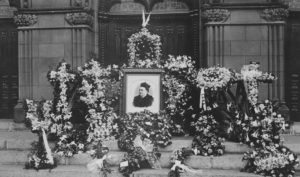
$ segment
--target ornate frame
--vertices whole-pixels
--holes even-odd
[[[163,105],[164,102],[162,88],[162,80],[164,71],[162,69],[136,68],[124,68],[122,71],[124,75],[123,80],[122,92],[120,108],[120,112],[121,114],[125,114],[131,111],[127,109],[131,107],[127,105],[129,101],[128,98],[132,95],[128,94],[130,88],[128,87],[132,86],[133,87],[137,85],[133,83],[129,83],[129,81],[133,79],[130,78],[136,77],[135,78],[138,82],[138,77],[143,77],[143,81],[148,79],[152,77],[153,80],[155,78],[153,77],[158,77],[157,84],[158,88],[155,89],[159,89],[154,92],[159,98],[159,100],[154,102],[154,104],[156,103],[160,105],[155,105],[153,106],[155,110],[156,111],[152,111],[150,106],[150,111],[159,113],[158,112],[162,110],[164,106]],[[140,107],[141,111],[145,109]],[[139,112],[137,111],[132,111],[134,112]],[[149,108],[144,108],[147,109]]]

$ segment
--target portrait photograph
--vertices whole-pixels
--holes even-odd
[[[125,74],[125,85],[124,83],[125,89],[124,87],[125,98],[124,103],[125,113],[138,112],[145,110],[148,110],[152,112],[157,113],[160,111],[161,105],[161,75],[162,74],[158,73],[149,72],[149,70],[138,69],[139,73],[133,72],[129,72]]]

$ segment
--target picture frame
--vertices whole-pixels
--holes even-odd
[[[136,112],[140,112],[146,110],[156,113],[160,112],[163,108],[162,80],[163,72],[165,72],[161,69],[139,68],[125,68],[122,70],[124,75],[123,79],[123,83],[122,92],[123,92],[121,102],[121,114],[124,114]],[[147,95],[143,97],[143,94]]]

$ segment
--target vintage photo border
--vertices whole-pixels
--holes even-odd
[[[163,110],[164,106],[164,101],[162,87],[162,80],[164,72],[165,71],[161,69],[143,68],[125,68],[121,71],[123,72],[122,91],[120,109],[120,113],[121,115],[126,114],[126,90],[128,85],[127,80],[127,75],[130,74],[158,74],[160,77],[160,86],[159,90],[160,94],[159,107],[160,110]]]

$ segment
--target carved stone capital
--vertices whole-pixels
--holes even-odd
[[[14,21],[17,26],[31,26],[35,24],[36,22],[37,24],[38,18],[36,15],[30,14],[18,14],[14,16]]]
[[[210,9],[203,11],[202,16],[206,21],[207,22],[224,22],[229,18],[230,14],[230,12],[226,9]]]
[[[93,16],[85,12],[77,12],[75,13],[70,13],[66,14],[65,19],[66,20],[68,24],[73,25],[86,25],[93,26],[93,21],[94,23]]]

